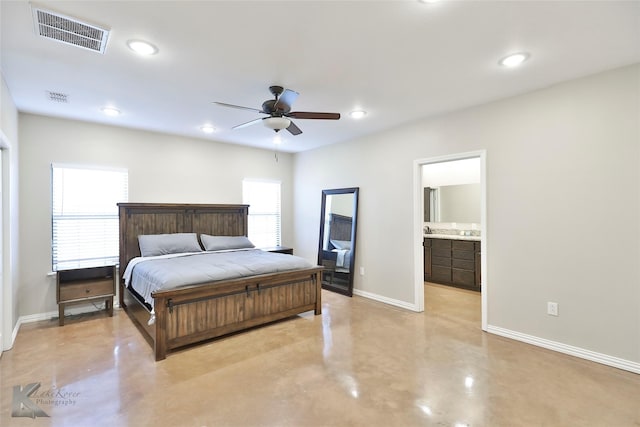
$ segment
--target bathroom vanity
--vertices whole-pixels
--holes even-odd
[[[431,234],[425,236],[423,241],[424,251],[424,281],[454,286],[479,291],[481,287],[481,245],[480,238],[476,236],[464,236]]]

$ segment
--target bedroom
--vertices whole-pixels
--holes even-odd
[[[417,120],[408,125],[318,149],[294,154],[280,152],[276,163],[273,151],[237,146],[205,140],[17,112],[6,100],[11,97],[3,83],[2,132],[18,149],[12,183],[18,183],[19,205],[12,204],[13,213],[19,213],[19,229],[14,229],[11,237],[18,240],[11,256],[19,262],[10,270],[15,280],[4,280],[5,316],[3,340],[10,339],[18,320],[55,311],[55,291],[50,276],[50,248],[45,244],[50,238],[48,165],[52,162],[83,163],[128,167],[131,183],[129,198],[136,201],[205,203],[210,202],[241,203],[241,179],[252,176],[280,180],[283,185],[283,242],[307,259],[316,259],[321,189],[356,186],[361,188],[359,228],[358,265],[366,268],[366,276],[356,276],[355,287],[362,295],[409,307],[415,304],[413,224],[413,161],[478,150],[487,152],[488,322],[496,332],[509,333],[516,338],[576,351],[637,373],[640,362],[640,275],[637,269],[640,204],[638,105],[638,64],[586,75],[529,93],[471,108]],[[556,300],[561,303],[561,315],[554,319],[546,315],[546,302]],[[531,254],[541,254],[532,262]]]

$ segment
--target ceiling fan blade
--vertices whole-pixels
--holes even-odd
[[[289,126],[286,128],[293,136],[298,135],[302,133],[302,131],[291,121]]]
[[[285,90],[278,98],[274,105],[274,109],[278,109],[284,111],[290,111],[292,105],[300,94],[289,89],[285,89]]]
[[[220,106],[238,109],[248,110],[266,114],[268,114],[259,109],[248,107],[240,106],[226,103],[218,102],[212,102],[212,103]]]
[[[257,123],[262,121],[264,119],[262,118],[258,118],[242,124],[232,127],[233,130],[239,129],[250,126]]]
[[[332,120],[336,120],[340,119],[340,113],[333,113],[311,112],[291,112],[284,115],[287,117],[291,117],[299,119],[317,119]]]

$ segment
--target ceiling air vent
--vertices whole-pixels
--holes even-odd
[[[33,13],[35,30],[38,35],[61,42],[101,53],[104,53],[109,33],[109,31],[90,24],[84,23],[72,18],[53,12],[33,7]]]
[[[63,103],[68,103],[68,95],[60,92],[57,92],[47,91],[48,97],[50,101],[58,102]]]

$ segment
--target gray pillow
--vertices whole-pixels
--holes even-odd
[[[249,239],[245,236],[210,236],[202,233],[200,237],[205,250],[208,251],[225,250],[234,249],[253,248],[255,247]]]
[[[202,250],[198,242],[196,233],[175,233],[171,234],[139,235],[138,238],[141,254],[144,257],[187,252],[201,252]]]

